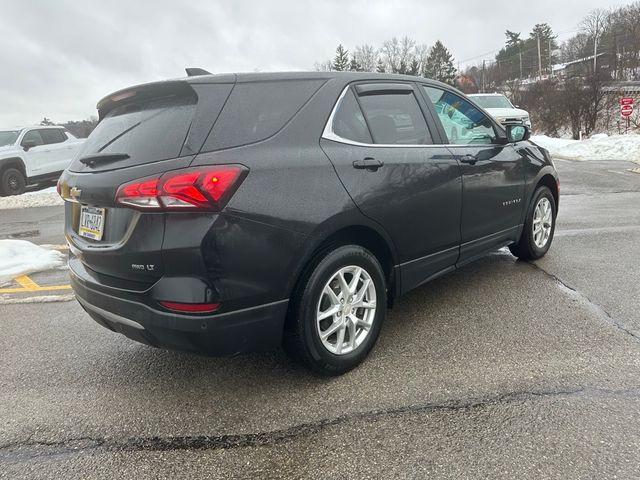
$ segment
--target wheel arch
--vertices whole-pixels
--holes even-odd
[[[17,168],[24,176],[27,181],[26,167],[22,158],[18,157],[11,157],[0,160],[0,175],[8,168]]]
[[[376,224],[365,217],[354,223],[334,219],[322,225],[310,236],[311,240],[302,254],[292,277],[292,281],[288,287],[290,294],[294,293],[301,279],[317,264],[327,251],[342,245],[352,244],[362,246],[371,252],[381,264],[387,284],[390,303],[399,289],[399,276],[396,272],[397,256],[392,240],[384,230]]]
[[[559,181],[555,176],[547,172],[543,173],[537,181],[534,189],[534,193],[540,186],[545,186],[549,188],[554,198],[556,206],[556,215],[558,210],[559,202]]]

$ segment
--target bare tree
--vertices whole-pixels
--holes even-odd
[[[592,39],[594,48],[593,52],[594,58],[593,57],[594,75],[597,69],[597,64],[598,42],[605,30],[608,22],[610,13],[604,9],[599,8],[593,10],[584,18],[580,24],[581,32],[585,34]]]
[[[430,49],[428,45],[424,44],[420,44],[415,47],[415,56],[418,62],[420,69],[420,75],[424,77],[426,74],[426,69],[427,59],[429,55]]]
[[[412,64],[415,57],[415,53],[416,41],[406,36],[401,39],[400,46],[400,60],[401,64],[405,65],[405,70]],[[406,73],[405,71],[401,73]]]
[[[590,55],[589,49],[589,36],[584,33],[579,33],[565,41],[561,46],[561,61],[566,63],[572,61],[584,58]]]
[[[391,38],[393,39],[383,42],[382,46],[380,50],[382,59],[385,64],[386,70],[387,71],[395,73],[399,71],[400,67],[401,51],[401,47],[400,42],[396,37]]]
[[[316,62],[314,65],[315,70],[318,71],[331,71],[332,69],[332,62],[331,60],[327,60],[323,62]]]
[[[373,46],[366,44],[355,47],[355,56],[357,60],[363,71],[372,72],[376,71],[377,64],[378,60],[378,55],[376,50]]]

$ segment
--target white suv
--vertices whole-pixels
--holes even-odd
[[[504,95],[497,93],[491,94],[470,94],[468,96],[501,124],[506,124],[521,123],[531,129],[531,123],[529,113],[526,111],[513,106],[513,105]]]
[[[61,126],[39,126],[4,130],[0,130],[0,195],[4,196],[22,194],[28,185],[50,180],[56,180],[69,164],[84,141],[76,138]]]

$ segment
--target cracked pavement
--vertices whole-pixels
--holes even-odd
[[[331,475],[352,478],[597,478],[636,478],[640,476],[640,260],[640,175],[628,172],[629,162],[557,162],[563,186],[556,237],[548,256],[534,264],[517,261],[503,250],[407,294],[390,312],[376,348],[361,367],[341,378],[316,378],[278,352],[221,359],[158,350],[136,344],[93,323],[76,303],[0,305],[0,478],[320,478]],[[63,219],[57,207],[7,214],[26,232],[40,229],[37,223],[46,218],[46,243],[61,243],[53,227]]]

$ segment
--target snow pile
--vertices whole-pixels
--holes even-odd
[[[0,240],[0,284],[7,282],[21,275],[63,267],[66,262],[65,255],[59,251],[47,249],[27,241],[21,240],[5,239],[7,240]]]
[[[547,149],[553,157],[575,160],[625,160],[640,163],[640,135],[633,134],[623,135],[615,135],[609,136],[605,134],[598,134],[582,141],[547,137],[546,135],[532,136],[531,140],[538,145]]]
[[[65,294],[63,295],[47,295],[28,297],[8,298],[5,296],[0,296],[0,305],[18,304],[39,303],[43,303],[62,302],[71,301],[75,299],[75,294]]]
[[[15,209],[33,207],[55,206],[64,204],[64,202],[58,194],[55,187],[50,187],[39,191],[29,192],[20,195],[4,197],[0,197],[0,209]]]

